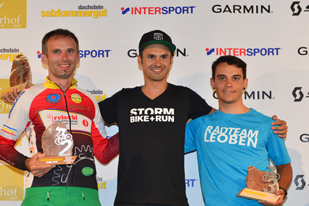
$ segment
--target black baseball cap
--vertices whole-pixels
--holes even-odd
[[[139,43],[139,52],[141,53],[142,50],[146,47],[152,44],[161,44],[167,46],[170,50],[173,56],[176,48],[176,47],[172,42],[172,40],[169,35],[168,35],[164,32],[160,30],[155,30],[144,34],[141,39]]]

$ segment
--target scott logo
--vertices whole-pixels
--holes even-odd
[[[302,7],[300,5],[300,1],[294,1],[291,5],[290,7],[293,13],[292,16],[299,16],[302,11]],[[308,4],[305,8],[304,12],[309,12],[309,6]]]
[[[293,13],[292,16],[297,16],[301,13],[302,9],[300,5],[299,6],[300,2],[301,1],[295,1],[295,3],[294,1],[290,7]]]
[[[295,87],[292,93],[292,94],[294,98],[294,102],[299,102],[303,99],[304,95],[302,91],[301,90],[302,87]]]
[[[294,184],[296,185],[296,190],[303,190],[306,185],[306,183],[303,177],[305,176],[303,175],[297,175],[294,180]]]

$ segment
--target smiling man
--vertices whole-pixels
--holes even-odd
[[[185,152],[189,152],[197,150],[199,169],[203,194],[206,206],[214,205],[227,206],[235,205],[239,206],[258,205],[261,203],[265,205],[282,205],[287,194],[287,191],[292,179],[292,170],[288,153],[283,139],[274,134],[271,129],[271,125],[272,119],[260,113],[253,109],[247,107],[243,104],[242,95],[248,84],[248,80],[246,77],[246,63],[234,56],[222,56],[215,61],[212,66],[212,72],[211,85],[218,95],[219,110],[210,115],[203,116],[189,122],[186,127],[185,146]],[[280,189],[277,193],[281,198],[276,202],[257,201],[236,197],[237,193],[242,189],[246,187],[246,180],[247,170],[250,165],[255,167],[260,170],[266,171],[267,167],[270,163],[270,158],[277,167],[277,170],[280,175],[279,184]]]
[[[214,111],[197,93],[186,87],[174,85],[167,81],[174,59],[174,54],[176,47],[172,42],[172,38],[164,32],[159,30],[155,30],[145,33],[142,37],[139,43],[139,48],[138,65],[142,70],[144,78],[144,85],[133,88],[122,89],[111,97],[99,103],[100,110],[104,120],[108,125],[116,123],[119,127],[119,134],[120,150],[118,172],[118,182],[117,193],[114,206],[187,206],[188,204],[185,192],[184,157],[184,144],[185,126],[188,120],[196,118]],[[282,130],[281,134],[285,134],[286,125],[283,125]]]
[[[15,167],[24,170],[28,170],[26,181],[26,193],[22,206],[43,205],[101,205],[99,200],[94,159],[94,153],[100,162],[107,163],[118,153],[118,144],[110,144],[113,140],[107,140],[103,122],[98,107],[96,99],[88,92],[76,86],[77,80],[73,78],[75,72],[80,59],[78,41],[75,35],[70,31],[61,29],[57,29],[50,32],[45,35],[42,41],[42,62],[48,66],[48,76],[44,84],[37,84],[24,90],[17,98],[14,103],[7,119],[1,129],[0,136],[0,158]],[[35,165],[39,157],[44,157],[42,149],[42,135],[46,128],[54,122],[60,122],[65,124],[73,139],[74,143],[72,154],[78,156],[73,165],[41,166]],[[31,159],[25,156],[17,151],[14,146],[20,135],[26,130],[28,131]]]

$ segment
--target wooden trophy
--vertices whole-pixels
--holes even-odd
[[[276,166],[272,166],[268,165],[268,171],[261,171],[256,168],[252,166],[249,166],[247,172],[246,182],[247,188],[241,190],[237,195],[238,196],[244,198],[256,200],[262,200],[275,202],[281,197],[275,194],[279,190],[278,185],[278,179],[281,178],[279,174],[274,172]]]
[[[1,98],[5,98],[5,93],[11,92],[12,88],[17,88],[17,94],[20,94],[24,89],[29,87],[33,85],[32,82],[32,78],[31,69],[28,60],[28,58],[22,54],[20,54],[16,56],[13,62],[11,71],[10,80],[10,88],[3,90],[2,95],[1,93]]]
[[[67,129],[65,124],[58,122],[50,125],[44,132],[42,136],[42,145],[43,153],[47,156],[43,157],[40,157],[36,164],[37,165],[56,165],[69,164],[73,164],[77,157],[78,156],[72,156],[72,150],[74,145],[73,138],[71,134],[67,133]]]

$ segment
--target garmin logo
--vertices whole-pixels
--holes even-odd
[[[274,99],[273,94],[272,96],[272,91],[251,91],[251,93],[250,93],[246,91],[245,91],[244,95],[244,99],[248,99],[259,100],[270,99]]]
[[[244,95],[244,99],[247,100],[249,99],[254,100],[259,100],[274,99],[272,92],[273,91],[251,91],[250,93],[246,91],[245,91]],[[216,91],[213,92],[213,97],[214,99],[218,99],[217,94],[216,96]]]
[[[240,14],[260,14],[269,13],[273,13],[271,10],[270,5],[249,5],[223,5],[217,4],[212,7],[212,11],[215,13],[221,13]]]
[[[303,142],[309,142],[309,134],[302,134],[300,137],[300,141]]]
[[[308,51],[307,47],[300,47],[298,50],[298,54],[303,56],[308,55]]]
[[[182,56],[185,57],[190,56],[187,53],[187,52],[186,48],[183,48],[182,50],[178,48],[177,48],[175,52],[175,56],[178,57]],[[138,53],[136,49],[129,49],[127,53],[128,57],[132,58],[136,58],[138,55]]]

